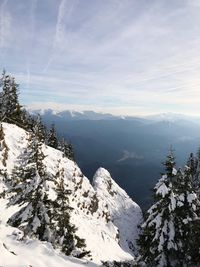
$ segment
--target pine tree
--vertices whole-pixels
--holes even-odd
[[[52,124],[50,129],[49,132],[47,139],[47,145],[56,149],[58,148],[58,142],[57,135],[56,131],[55,126],[56,125]]]
[[[192,184],[194,171],[192,164],[191,167],[186,166],[184,171],[180,172],[175,183],[176,192],[177,198],[176,204],[176,208],[174,211],[175,215],[175,236],[177,241],[178,247],[176,255],[180,266],[191,266],[199,262],[200,262],[200,253],[199,246],[200,238],[198,232],[200,229],[200,219],[199,215],[200,207],[200,202]]]
[[[193,175],[193,180],[192,182],[193,186],[196,190],[199,197],[200,197],[200,148],[199,148],[196,155],[194,166],[195,169]],[[190,167],[190,164],[187,165]]]
[[[25,236],[34,237],[44,241],[48,241],[52,243],[54,247],[62,249],[60,250],[67,255],[71,255],[78,257],[83,257],[89,253],[85,249],[85,241],[76,235],[77,228],[70,221],[72,208],[69,205],[69,200],[68,198],[71,191],[65,188],[64,179],[64,170],[61,168],[54,178],[48,174],[43,162],[44,156],[42,149],[43,144],[40,140],[40,135],[35,136],[31,134],[28,141],[28,146],[19,157],[16,165],[12,172],[11,179],[7,193],[9,197],[9,206],[18,204],[22,208],[11,217],[7,222],[12,226],[17,227],[23,231]],[[48,188],[48,181],[56,183],[55,190],[58,197],[54,200],[49,199]],[[36,128],[38,132],[40,128]]]
[[[25,236],[27,235],[31,237],[37,237],[41,240],[49,241],[51,238],[50,223],[51,225],[52,203],[48,196],[48,192],[47,181],[50,180],[45,167],[43,163],[44,155],[41,148],[40,144],[37,138],[31,137],[29,142],[28,149],[23,152],[19,159],[18,166],[15,167],[13,171],[12,176],[13,181],[12,185],[8,191],[8,193],[12,193],[10,198],[9,205],[13,205],[17,204],[23,207],[10,218],[8,222],[11,225],[19,228],[24,231]]]
[[[35,120],[34,118],[32,122],[34,123],[33,127],[32,131],[33,129],[33,132],[37,138],[37,139],[41,144],[45,142],[46,138],[46,134],[45,127],[43,123],[40,115],[39,114]]]
[[[71,160],[74,161],[75,161],[75,159],[73,147],[71,143],[68,144],[65,140],[64,137],[61,142],[58,146],[58,149],[63,152],[64,157],[66,157]]]
[[[19,122],[21,117],[21,107],[18,100],[18,86],[15,82],[14,78],[9,75],[8,76],[5,72],[5,70],[2,75],[1,82],[2,91],[0,95],[0,119],[6,121],[14,121]]]
[[[57,197],[54,203],[54,209],[57,211],[54,215],[52,224],[54,229],[55,229],[54,234],[54,239],[53,243],[55,247],[61,248],[61,251],[67,255],[72,255],[76,257],[83,257],[89,253],[89,252],[85,250],[86,245],[84,239],[79,238],[76,234],[77,228],[72,224],[70,219],[73,208],[69,206],[69,196],[71,192],[66,186],[64,182],[64,169],[58,169],[55,180],[56,186],[55,190],[57,194]]]
[[[174,208],[174,195],[172,181],[174,180],[176,171],[175,170],[175,163],[174,158],[171,152],[167,157],[166,161],[163,163],[165,167],[166,173],[161,178],[154,188],[155,193],[154,195],[155,203],[147,212],[147,217],[142,227],[142,233],[139,238],[138,243],[140,248],[141,260],[145,262],[149,266],[162,266],[170,266],[170,260],[173,253],[176,249],[177,245],[173,238],[173,228],[174,230],[172,214],[171,213]]]
[[[5,135],[4,133],[2,124],[0,124],[0,159],[4,167],[6,166],[6,162],[8,155],[8,149],[7,145],[5,141]]]
[[[142,232],[138,241],[140,248],[140,253],[141,255],[140,260],[145,262],[149,266],[171,267],[172,266],[191,266],[195,261],[199,260],[199,246],[194,247],[194,245],[198,243],[199,239],[195,237],[195,233],[199,230],[199,219],[198,215],[199,205],[199,201],[197,196],[192,187],[192,170],[189,166],[183,172],[179,168],[178,173],[175,168],[175,162],[172,152],[167,157],[167,159],[164,164],[166,173],[161,178],[155,187],[154,203],[147,213],[147,217],[142,227]]]

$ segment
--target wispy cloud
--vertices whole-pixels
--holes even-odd
[[[27,56],[27,64],[26,73],[27,77],[26,81],[26,85],[28,89],[30,88],[31,78],[30,66],[31,60],[31,51],[32,51],[34,46],[35,28],[35,23],[36,23],[35,19],[37,4],[38,0],[32,0],[30,10],[30,46],[28,47],[29,51],[28,55]]]
[[[131,114],[153,113],[173,111],[180,113],[200,113],[200,108],[197,102],[200,97],[200,56],[199,52],[200,36],[199,32],[200,26],[200,1],[161,1],[157,0],[149,1],[131,1],[127,0],[121,1],[112,0],[76,1],[70,0],[52,1],[22,0],[18,6],[14,6],[11,1],[3,1],[0,7],[0,12],[4,15],[0,17],[0,34],[1,40],[0,53],[4,60],[0,62],[6,63],[5,67],[14,74],[21,85],[21,97],[24,104],[40,102],[41,96],[47,104],[69,106],[107,110],[120,114]],[[7,27],[8,31],[1,33]],[[8,26],[2,27],[3,23]]]
[[[65,42],[66,34],[66,19],[70,17],[72,11],[75,4],[75,0],[72,2],[68,0],[61,0],[58,10],[58,14],[57,18],[55,34],[52,47],[52,51],[49,58],[47,63],[43,71],[44,72],[46,72],[56,56],[57,49],[58,51]]]
[[[11,19],[10,15],[6,9],[6,7],[8,0],[4,0],[0,6],[0,49],[1,49],[5,48],[8,43],[8,39],[10,35],[10,25]]]
[[[141,160],[145,157],[138,155],[138,154],[134,152],[130,152],[126,150],[123,151],[123,156],[118,160],[116,161],[121,162],[131,159],[134,160]]]

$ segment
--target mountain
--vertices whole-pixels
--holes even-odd
[[[47,146],[43,145],[43,152],[45,156],[44,163],[49,174],[53,176],[58,172],[58,166],[63,169],[65,183],[71,192],[69,199],[70,205],[73,209],[71,220],[77,228],[77,233],[79,237],[85,239],[87,248],[90,252],[91,256],[88,260],[93,261],[88,266],[90,267],[98,265],[103,261],[116,261],[133,260],[137,250],[136,245],[136,241],[138,234],[138,226],[142,220],[142,213],[140,207],[129,197],[125,191],[121,189],[111,177],[108,171],[103,168],[99,168],[95,174],[92,185],[86,176],[85,177],[76,163],[63,156],[62,152]],[[20,241],[22,234],[19,229],[8,226],[5,222],[19,209],[18,205],[7,208],[8,199],[0,197],[0,247],[0,265],[8,267],[35,266],[39,267],[50,266],[75,267],[84,265],[85,261],[81,261],[73,258],[67,257],[56,251],[52,247],[49,243],[29,239]],[[29,133],[15,125],[6,123],[2,123],[4,136],[4,145],[6,148],[6,158],[2,148],[0,152],[0,167],[1,171],[0,180],[0,193],[4,192],[6,186],[4,182],[5,176],[8,178],[11,174],[13,168],[24,148],[26,148],[28,143]],[[49,182],[48,186],[49,198],[55,198],[55,188],[53,184]]]
[[[176,114],[167,113],[159,115],[144,118],[128,117],[120,117],[114,116],[115,119],[82,119],[78,116],[73,121],[73,117],[69,120],[63,117],[61,113],[56,113],[52,110],[49,112],[43,112],[42,117],[45,123],[49,126],[54,122],[60,138],[64,137],[73,144],[76,159],[84,174],[92,181],[93,174],[100,165],[109,170],[117,182],[139,205],[145,209],[151,204],[151,190],[163,170],[162,163],[171,146],[173,147],[178,166],[184,165],[189,155],[192,151],[195,153],[200,144],[200,124],[198,118]]]
[[[157,114],[146,116],[144,118],[151,121],[158,122],[165,121],[171,122],[186,121],[200,124],[200,117],[198,116],[191,116],[182,114],[172,113],[168,112],[170,113],[163,113]]]
[[[45,117],[47,121],[49,116],[50,118],[54,117],[56,118],[58,117],[62,119],[67,121],[82,120],[121,120],[119,119],[127,120],[131,120],[142,121],[143,123],[162,122],[171,122],[186,121],[195,123],[199,124],[200,122],[200,117],[198,116],[187,115],[169,112],[143,116],[134,116],[126,115],[122,116],[118,115],[114,115],[107,113],[97,112],[90,110],[81,111],[69,110],[62,110],[62,111],[51,109],[35,109],[28,107],[27,109],[31,114],[35,115],[39,114],[44,117]]]
[[[47,118],[50,117],[48,116],[57,118],[58,117],[63,119],[67,121],[78,120],[114,120],[124,118],[120,116],[115,116],[111,114],[105,113],[100,113],[92,111],[81,111],[67,110],[61,111],[50,109],[34,109],[28,108],[29,113],[34,114],[39,114]]]

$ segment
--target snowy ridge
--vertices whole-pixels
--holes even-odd
[[[42,116],[54,116],[59,117],[66,120],[108,120],[125,119],[125,117],[124,116],[120,116],[109,114],[110,113],[97,112],[90,110],[84,110],[84,111],[60,109],[61,110],[51,109],[36,109],[28,107],[27,109],[30,114],[35,115],[39,114]]]
[[[63,169],[66,184],[72,192],[70,199],[70,205],[74,207],[72,215],[72,221],[78,229],[77,235],[86,240],[87,250],[91,250],[91,260],[99,265],[103,261],[120,261],[134,259],[135,241],[138,235],[137,225],[142,221],[142,215],[139,206],[131,200],[125,192],[114,181],[105,169],[100,168],[95,175],[94,180],[94,188],[90,183],[88,179],[83,175],[77,164],[63,156],[62,152],[44,145],[43,150],[45,157],[44,161],[48,171],[51,175],[55,175],[59,168]],[[0,251],[0,259],[4,259],[11,254],[15,259],[16,264],[9,264],[5,261],[3,267],[20,267],[30,265],[39,267],[48,266],[61,266],[66,267],[81,266],[82,262],[77,260],[68,263],[68,258],[53,250],[50,244],[34,240],[30,240],[29,244],[21,243],[13,238],[12,233],[15,229],[6,225],[6,221],[13,213],[17,211],[18,207],[6,208],[7,199],[0,199],[0,220],[2,221],[0,225],[0,246],[5,248]],[[14,125],[3,123],[4,138],[7,148],[6,164],[3,164],[1,159],[3,151],[0,151],[0,169],[5,171],[9,175],[14,167],[15,163],[23,148],[27,146],[27,141],[29,133]],[[54,184],[49,183],[49,194],[52,199],[55,198]],[[24,260],[25,255],[29,255],[28,250],[34,249],[34,258],[28,257],[29,263]],[[0,191],[2,192],[4,188],[3,180],[3,176],[0,176]],[[3,246],[3,242],[7,246],[9,246],[9,250],[16,252],[17,256],[13,254]],[[36,261],[36,257],[40,258],[40,263]]]
[[[99,198],[105,199],[112,221],[117,227],[119,231],[119,236],[120,244],[125,250],[129,252],[136,249],[136,240],[139,233],[138,226],[142,221],[142,213],[140,207],[134,202],[132,200],[123,189],[119,187],[115,181],[111,178],[110,174],[107,170],[103,168],[99,168],[95,174],[93,180],[93,185],[96,191]]]

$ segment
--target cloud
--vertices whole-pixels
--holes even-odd
[[[117,162],[121,162],[125,161],[129,159],[142,160],[143,158],[143,156],[141,156],[134,152],[130,152],[126,150],[123,151],[123,156],[118,160],[117,161]]]
[[[7,44],[8,46],[8,41],[10,36],[10,32],[11,18],[10,14],[5,10],[8,0],[4,0],[1,5],[0,8],[0,49],[6,48]]]
[[[56,103],[99,109],[109,109],[116,113],[126,114],[135,113],[145,114],[171,111],[181,113],[200,113],[198,102],[200,95],[200,80],[199,76],[200,66],[199,44],[200,40],[199,30],[200,26],[199,7],[187,1],[169,3],[165,1],[132,1],[126,0],[122,1],[79,1],[67,0],[57,1],[49,0],[47,6],[46,1],[29,1],[21,0],[19,6],[14,7],[11,0],[1,6],[4,18],[0,17],[0,25],[5,22],[7,17],[10,17],[7,36],[1,34],[6,53],[0,46],[0,53],[6,63],[5,67],[14,74],[21,85],[21,99],[27,104],[38,101],[43,97],[45,103]],[[16,42],[9,42],[10,35]]]
[[[51,51],[50,57],[43,71],[44,72],[46,72],[53,61],[56,55],[55,51],[61,49],[62,43],[65,43],[66,33],[66,28],[65,30],[66,24],[66,18],[69,17],[70,17],[72,11],[75,3],[75,0],[73,2],[73,3],[68,0],[61,0],[58,10],[58,14],[57,18],[55,34],[53,43],[52,48],[52,53]]]

